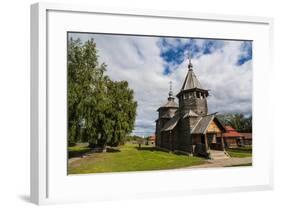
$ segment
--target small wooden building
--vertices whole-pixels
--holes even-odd
[[[243,146],[244,145],[252,145],[252,133],[240,133],[242,137]]]
[[[223,133],[223,138],[225,145],[226,148],[235,148],[243,145],[242,137],[241,133],[237,132],[233,127],[229,126],[225,126],[226,131],[227,132]],[[218,136],[220,136],[219,134]]]
[[[148,139],[148,143],[152,145],[156,144],[155,143],[156,137],[155,135],[151,135]]]

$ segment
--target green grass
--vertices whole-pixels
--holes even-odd
[[[235,148],[227,149],[228,154],[232,157],[237,157],[241,158],[246,157],[251,157],[252,155],[252,147],[238,147],[240,148]]]
[[[171,169],[176,168],[180,168],[195,165],[203,164],[205,160],[203,158],[186,156],[187,155],[180,155],[166,152],[158,150],[151,146],[147,147],[144,144],[142,149],[140,150],[137,149],[138,144],[126,144],[118,148],[119,151],[113,151],[101,153],[93,153],[87,157],[79,159],[69,163],[68,168],[68,173],[71,174],[97,173],[108,172],[138,171],[151,170]]]

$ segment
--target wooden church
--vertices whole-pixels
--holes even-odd
[[[176,95],[179,104],[176,102],[170,85],[170,89],[167,103],[158,108],[158,118],[156,121],[156,147],[175,152],[180,152],[192,155],[201,155],[207,157],[212,158],[212,153],[219,152],[225,153],[224,143],[221,136],[225,131],[224,127],[216,117],[215,113],[213,114],[208,114],[207,98],[209,94],[208,90],[204,89],[197,78],[193,70],[193,66],[189,58],[188,71],[180,92]],[[217,137],[219,134],[221,137]]]

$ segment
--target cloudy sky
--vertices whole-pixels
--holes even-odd
[[[155,121],[157,118],[157,108],[167,101],[169,89],[169,82],[172,81],[174,95],[178,93],[182,85],[188,70],[188,56],[191,55],[195,74],[204,88],[210,90],[210,95],[208,98],[208,107],[209,113],[215,112],[224,113],[242,113],[250,115],[252,110],[252,42],[248,41],[217,40],[211,39],[182,38],[160,37],[135,36],[80,33],[69,33],[69,37],[79,38],[83,41],[93,38],[97,46],[99,57],[99,61],[107,64],[107,74],[114,80],[128,80],[130,88],[135,91],[135,98],[138,103],[137,115],[134,133],[141,136],[152,135],[155,131]]]

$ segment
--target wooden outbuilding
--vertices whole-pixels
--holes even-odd
[[[225,145],[226,148],[235,148],[243,145],[242,137],[241,133],[237,132],[234,128],[228,125],[226,126],[225,127],[226,131],[227,132],[223,133],[223,138]],[[221,136],[219,135],[218,135],[219,137]]]
[[[243,145],[252,145],[252,133],[240,133],[242,138]]]
[[[148,139],[148,143],[152,145],[156,144],[155,143],[156,137],[155,135],[151,135]]]

